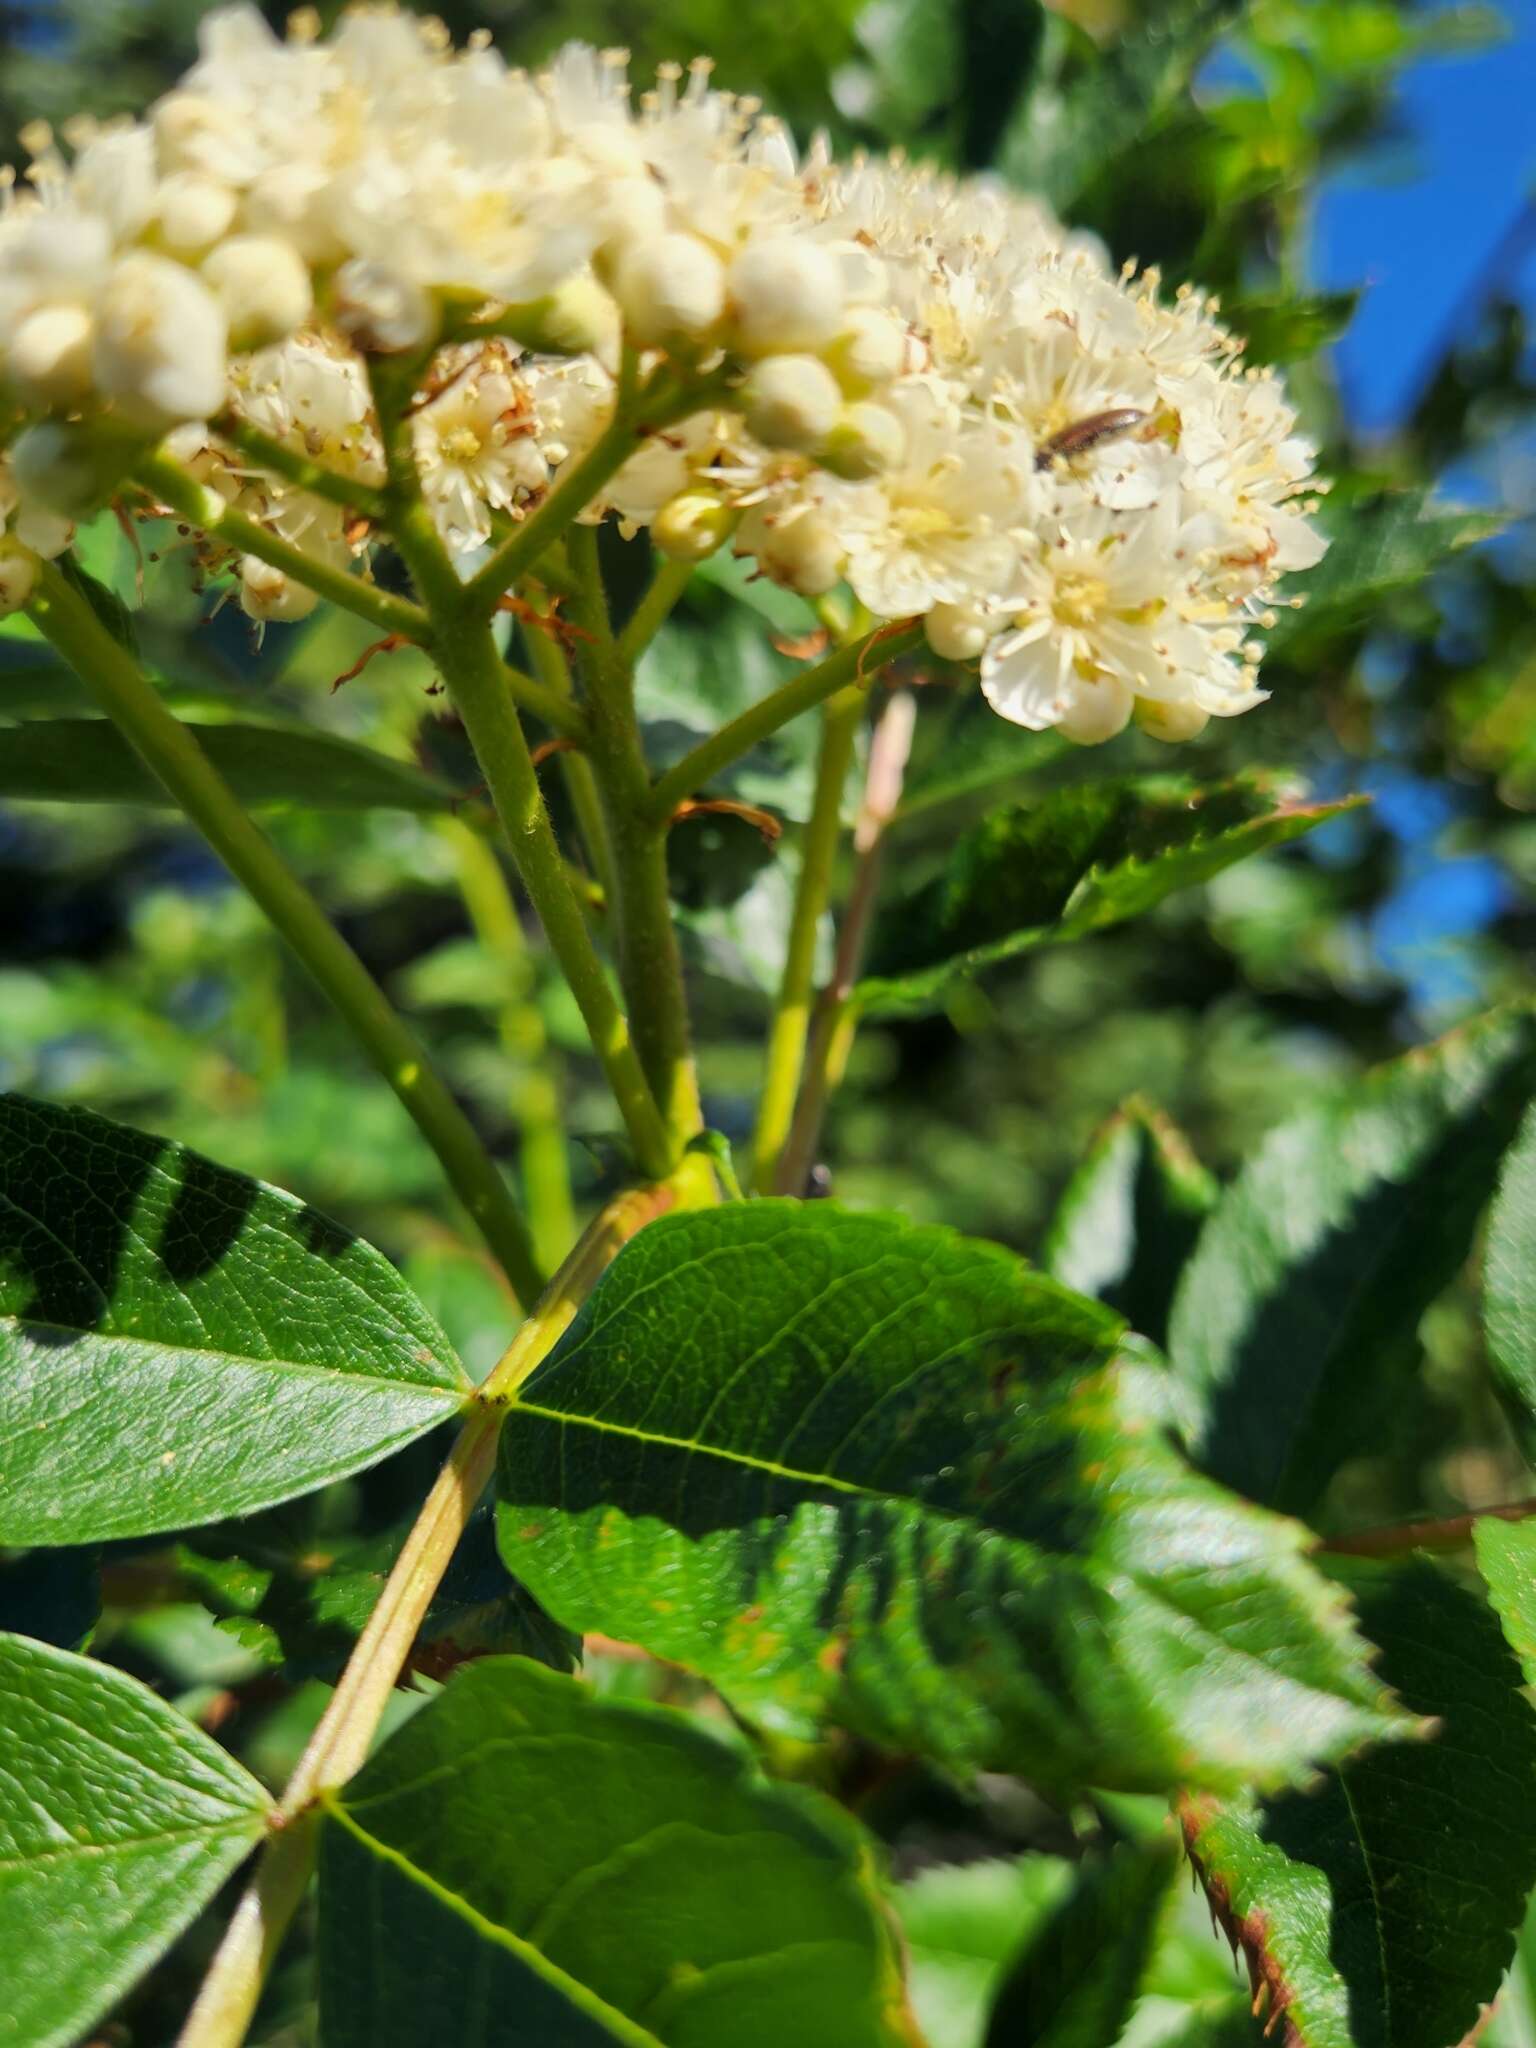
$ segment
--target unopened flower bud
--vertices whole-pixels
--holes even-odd
[[[749,429],[767,448],[809,450],[825,439],[836,425],[842,408],[841,394],[832,372],[815,356],[802,354],[769,355],[754,366],[741,385],[742,407]]]
[[[847,407],[818,452],[823,466],[842,478],[857,481],[877,476],[899,464],[906,446],[902,424],[890,410],[868,401],[857,401]]]
[[[903,367],[907,345],[906,329],[893,315],[873,306],[856,306],[850,309],[839,334],[823,353],[824,358],[847,398],[864,398],[896,377]]]
[[[1209,723],[1209,715],[1192,702],[1170,703],[1143,697],[1136,700],[1134,714],[1137,726],[1151,738],[1168,743],[1182,743],[1198,737]]]
[[[426,347],[438,335],[441,312],[430,295],[412,280],[370,261],[356,259],[343,265],[335,276],[333,313],[337,325],[363,353],[401,353]]]
[[[225,311],[232,346],[241,349],[253,349],[283,340],[304,324],[314,308],[310,272],[290,245],[279,238],[242,234],[231,238],[211,251],[201,271]]]
[[[660,187],[651,178],[621,177],[602,188],[600,204],[600,241],[596,260],[606,276],[632,248],[659,238],[666,230],[666,199]]]
[[[1135,700],[1129,685],[1118,677],[1105,675],[1090,681],[1079,681],[1074,702],[1056,722],[1056,729],[1074,744],[1091,745],[1102,743],[1118,735],[1129,722]]]
[[[16,329],[4,358],[4,373],[9,382],[28,399],[44,405],[69,405],[85,397],[91,388],[94,327],[90,314],[81,306],[64,304],[42,307],[25,318]]]
[[[96,387],[134,424],[157,429],[214,414],[224,402],[227,366],[227,332],[223,311],[202,281],[185,267],[159,255],[134,251],[116,263],[99,303],[93,356]]]
[[[805,504],[783,514],[757,507],[747,510],[738,529],[734,551],[739,556],[750,556],[772,581],[807,598],[822,596],[834,588],[842,577],[845,554],[843,543],[830,521],[819,511]]]
[[[237,198],[227,185],[193,172],[181,172],[164,179],[160,187],[157,204],[159,237],[167,249],[181,256],[194,257],[210,247],[228,232],[236,214]]]
[[[241,559],[240,606],[245,615],[259,622],[293,623],[307,617],[319,603],[316,592],[259,558],[248,555]]]
[[[121,478],[131,460],[132,450],[117,440],[107,438],[86,423],[49,420],[29,424],[10,446],[11,476],[25,511],[34,506],[67,522],[87,516],[101,507]]]
[[[30,599],[37,583],[40,566],[37,556],[11,535],[0,535],[0,618],[8,617],[22,609]]]
[[[590,354],[605,364],[617,364],[621,340],[621,318],[615,301],[594,276],[579,272],[541,299],[506,308],[496,319],[497,329],[536,353],[567,356]]]
[[[788,235],[764,238],[749,243],[732,261],[728,277],[733,344],[740,353],[751,356],[819,350],[833,339],[842,323],[845,299],[841,270],[834,255],[812,240]]]
[[[615,268],[614,291],[632,339],[643,346],[665,346],[674,342],[700,340],[718,323],[725,304],[725,272],[716,255],[702,240],[684,233],[668,233],[630,248]]]
[[[967,662],[980,656],[991,636],[991,630],[984,617],[975,607],[959,603],[940,602],[934,605],[924,619],[925,636],[932,651],[942,659],[958,662]]]
[[[704,491],[683,491],[662,506],[651,523],[651,537],[657,548],[674,560],[681,562],[700,562],[715,552],[736,527],[738,516],[734,509],[712,494]]]

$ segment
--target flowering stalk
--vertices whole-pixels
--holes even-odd
[[[722,771],[803,712],[824,703],[851,682],[870,682],[881,669],[922,644],[922,629],[912,623],[877,629],[840,648],[777,689],[710,735],[656,780],[651,799],[655,815],[670,819],[678,805]]]
[[[870,745],[864,795],[854,833],[855,873],[840,924],[832,974],[816,1005],[792,1129],[777,1171],[780,1191],[802,1189],[811,1170],[829,1097],[842,1080],[859,1019],[854,993],[879,892],[886,831],[898,808],[915,724],[916,704],[910,691],[891,696],[877,724]]]
[[[518,871],[577,1004],[626,1126],[642,1173],[660,1179],[676,1166],[683,1147],[668,1130],[639,1058],[627,1018],[616,1001],[594,948],[550,821],[492,628],[474,600],[474,586],[462,584],[425,508],[403,417],[412,382],[410,363],[375,363],[374,384],[387,461],[391,534],[431,615],[433,654],[469,737]]]
[[[503,867],[485,836],[456,818],[443,825],[453,851],[461,893],[478,937],[502,970],[506,987],[497,1018],[505,1054],[515,1070],[511,1102],[519,1133],[524,1200],[537,1254],[551,1271],[576,1237],[567,1147],[553,1057],[534,989],[533,963]]]
[[[260,469],[277,476],[299,488],[376,523],[383,518],[384,505],[380,493],[368,483],[332,470],[290,443],[259,430],[231,408],[213,423],[219,439],[238,450]]]
[[[658,563],[648,586],[617,638],[617,649],[620,659],[632,669],[653,640],[686,590],[695,566],[691,561],[676,561],[663,557]]]
[[[608,905],[616,896],[613,857],[602,807],[590,760],[583,751],[562,749],[558,759],[560,773],[594,877]],[[545,689],[568,704],[572,699],[572,680],[568,662],[553,628],[536,620],[526,625],[524,635],[531,661]],[[588,733],[585,717],[580,723],[584,740]],[[574,594],[575,583],[570,579],[566,594]],[[548,563],[540,563],[541,573]]]
[[[597,555],[596,534],[590,527],[573,530],[569,544],[580,590],[574,602],[584,639],[591,733],[590,751],[613,853],[614,891],[612,906],[620,975],[641,1058],[674,1141],[685,1143],[701,1129],[702,1120],[666,865],[666,824],[657,821],[635,708],[633,668],[612,634]]]
[[[417,1040],[314,899],[242,808],[233,793],[133,660],[57,570],[44,564],[29,611],[34,622],[86,684],[134,750],[261,908],[342,1017],[438,1156],[447,1177],[523,1301],[532,1301],[543,1281],[529,1231],[497,1167]]]
[[[197,481],[170,458],[157,452],[143,457],[134,467],[135,480],[159,503],[213,540],[265,562],[299,584],[373,624],[383,632],[423,645],[429,636],[429,621],[420,606],[321,560],[227,503],[216,490]]]
[[[753,1184],[760,1195],[779,1191],[781,1158],[788,1138],[803,1067],[811,1006],[817,937],[821,918],[829,902],[841,825],[842,797],[865,708],[864,691],[853,685],[828,701],[822,711],[822,734],[812,812],[802,837],[801,862],[781,982],[771,1024],[753,1148]]]
[[[178,2048],[239,2048],[277,1950],[307,1887],[315,1860],[321,1800],[360,1768],[428,1609],[494,1467],[500,1423],[521,1384],[551,1351],[618,1250],[647,1223],[672,1208],[709,1200],[709,1182],[692,1159],[670,1180],[620,1195],[593,1220],[471,1402],[465,1424],[402,1549],[279,1804],[280,1825],[263,1850],[255,1875],[242,1895],[179,2038]]]

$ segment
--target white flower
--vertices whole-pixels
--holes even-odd
[[[227,326],[222,307],[199,278],[178,263],[149,253],[135,252],[122,257],[113,269],[98,304],[93,359],[96,388],[133,424],[158,429],[218,412],[224,400],[227,369]]]
[[[535,420],[529,395],[499,354],[489,354],[454,376],[444,391],[416,411],[412,431],[416,463],[435,523],[451,548],[464,553],[484,544],[491,534],[491,511],[512,512],[544,486],[548,469],[534,437]]]

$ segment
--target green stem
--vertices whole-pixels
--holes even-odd
[[[641,1172],[661,1179],[676,1165],[682,1148],[669,1132],[646,1078],[623,1011],[616,1000],[594,947],[552,827],[489,618],[480,611],[459,577],[427,512],[402,419],[409,367],[376,360],[373,381],[388,470],[391,535],[431,616],[434,657],[463,722],[502,827],[513,861],[579,1009],[631,1139]]]
[[[615,892],[613,856],[601,802],[590,760],[581,751],[563,751],[558,758],[558,765],[591,868],[607,902],[612,902]],[[545,689],[569,703],[573,695],[569,665],[554,632],[532,622],[524,625],[524,637],[532,663]],[[589,735],[588,720],[581,716],[583,738]]]
[[[814,1163],[828,1101],[842,1078],[859,1022],[855,991],[879,894],[886,832],[898,809],[915,722],[915,701],[909,690],[891,693],[870,741],[864,796],[854,831],[855,872],[841,919],[832,975],[816,1004],[791,1131],[777,1170],[778,1192],[802,1190]]]
[[[684,593],[692,577],[694,565],[661,557],[649,584],[617,638],[618,655],[626,667],[632,670]]]
[[[377,522],[383,517],[383,497],[375,487],[324,466],[290,444],[259,430],[233,410],[225,412],[213,423],[216,436],[249,458],[256,466],[338,506]]]
[[[602,435],[584,457],[570,467],[536,511],[514,530],[466,585],[469,603],[488,609],[527,572],[576,519],[638,445],[636,424],[627,409],[620,407]]]
[[[504,664],[508,692],[516,703],[539,718],[561,737],[571,740],[577,748],[584,746],[587,738],[587,724],[579,706],[566,694],[551,688],[545,679],[529,674],[509,662]]]
[[[519,1127],[524,1198],[538,1256],[549,1270],[565,1255],[576,1235],[566,1138],[562,1122],[559,1089],[543,1019],[535,997],[534,966],[500,860],[483,836],[455,819],[443,827],[453,849],[461,891],[477,936],[502,969],[506,988],[498,1020],[503,1049],[515,1072],[511,1106]]]
[[[781,983],[770,1030],[763,1087],[754,1142],[753,1184],[760,1195],[777,1191],[780,1162],[789,1135],[805,1057],[819,922],[829,901],[841,825],[842,798],[865,705],[863,690],[853,685],[824,705],[822,736],[812,813],[802,838],[801,863]]]
[[[382,591],[367,581],[319,561],[227,504],[217,491],[198,482],[167,457],[151,454],[136,464],[135,480],[157,501],[211,539],[240,552],[254,555],[331,601],[361,617],[385,632],[423,645],[429,638],[429,621],[421,608],[409,600]]]
[[[179,2039],[179,2048],[238,2048],[249,2026],[274,1957],[310,1880],[323,1801],[361,1766],[432,1599],[494,1468],[501,1419],[517,1388],[554,1346],[618,1250],[643,1226],[669,1208],[709,1200],[709,1184],[690,1160],[672,1181],[621,1195],[594,1219],[477,1395],[447,1462],[430,1492],[279,1804],[280,1827],[263,1850],[255,1875],[237,1906]]]
[[[669,820],[679,805],[725,768],[801,713],[824,702],[853,681],[867,685],[879,670],[921,643],[921,628],[914,624],[882,627],[834,653],[774,691],[704,740],[655,782],[651,800],[655,816]]]
[[[666,826],[652,811],[650,782],[635,706],[633,673],[611,631],[593,529],[583,527],[570,535],[570,554],[580,587],[572,607],[584,634],[584,663],[588,686],[589,754],[602,801],[615,870],[609,921],[615,937],[620,979],[641,1059],[674,1139],[684,1144],[703,1127],[681,963],[672,913],[666,857]]]
[[[187,730],[174,717],[138,666],[54,567],[45,564],[29,611],[37,626],[86,683],[125,738],[261,908],[350,1028],[419,1128],[522,1300],[532,1301],[542,1281],[527,1227],[501,1175],[422,1047],[312,896],[257,827]]]

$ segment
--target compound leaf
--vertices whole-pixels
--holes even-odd
[[[1479,1215],[1536,1077],[1536,1012],[1522,1006],[1493,1014],[1375,1071],[1338,1103],[1313,1108],[1273,1132],[1224,1194],[1184,1271],[1170,1317],[1170,1357],[1186,1397],[1190,1447],[1203,1468],[1249,1497],[1292,1512],[1306,1512],[1339,1466],[1380,1424],[1382,1409],[1411,1369],[1418,1321],[1464,1260]]]
[[[1251,854],[1286,843],[1354,806],[1355,801],[1301,804],[1294,787],[1260,775],[1204,786],[1178,776],[1106,780],[1059,789],[1035,806],[1009,805],[993,813],[957,843],[941,874],[915,897],[893,907],[877,924],[870,973],[855,992],[860,1007],[871,1014],[917,1014],[940,1007],[953,980],[1047,944],[1072,940],[1144,913],[1174,891],[1205,881]]]
[[[15,1095],[0,1097],[0,1544],[71,1545],[176,1528],[251,1511],[355,1471],[419,1436],[460,1407],[470,1386],[442,1334],[383,1256],[289,1195],[217,1166],[189,1150],[81,1110],[48,1106]]]
[[[1484,1604],[1425,1564],[1414,1564],[1361,1593],[1362,1623],[1382,1648],[1381,1671],[1410,1709],[1435,1718],[1427,1740],[1386,1746],[1338,1766],[1315,1790],[1225,1810],[1197,1800],[1184,1807],[1186,1839],[1214,1909],[1246,1956],[1254,1986],[1293,2048],[1456,2048],[1499,1987],[1536,1873],[1536,1718],[1519,1690],[1521,1673]]]
[[[6,1958],[0,1992],[0,2043],[31,2048],[69,2048],[163,1952],[266,1830],[270,1804],[260,1785],[214,1742],[135,1679],[92,1660],[13,1634],[0,1635],[0,1739],[6,1763],[0,1774],[0,1954]]]
[[[898,2048],[911,2041],[893,1935],[873,1890],[864,1838],[828,1801],[763,1779],[747,1759],[672,1709],[599,1698],[581,1684],[515,1658],[493,1658],[465,1669],[329,1803],[320,1853],[321,2015],[326,2048],[414,2048],[427,2041],[550,2048],[782,2048]]]
[[[1302,1558],[1304,1531],[1239,1501],[1187,1469],[1164,1436],[1163,1375],[1139,1365],[1118,1317],[1032,1272],[1000,1248],[829,1205],[768,1200],[660,1220],[623,1251],[550,1358],[521,1390],[501,1434],[499,1528],[508,1567],[564,1626],[616,1636],[699,1670],[746,1707],[804,1727],[830,1716],[892,1747],[1021,1772],[1049,1785],[1093,1782],[1133,1789],[1280,1781],[1395,1725],[1334,1593]]]

